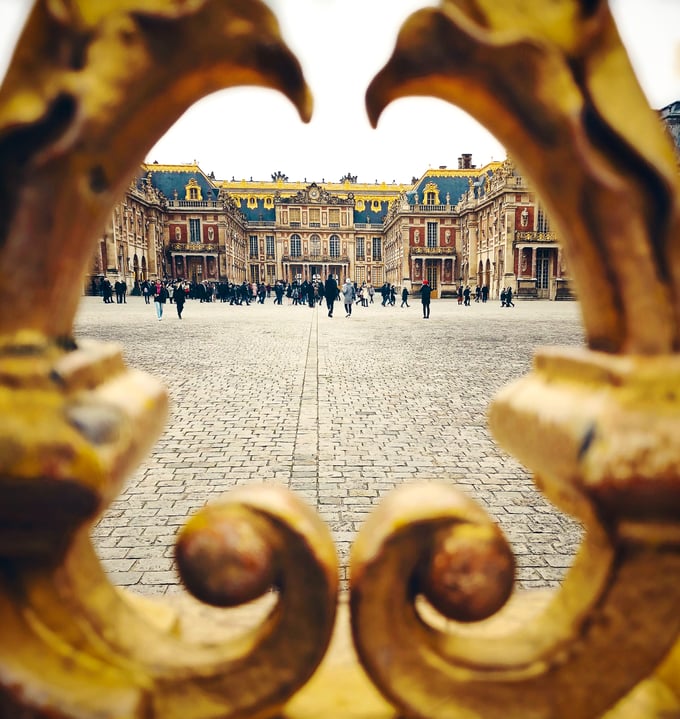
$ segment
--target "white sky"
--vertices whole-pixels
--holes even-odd
[[[360,182],[408,182],[431,166],[457,167],[457,157],[470,151],[477,166],[506,157],[502,145],[472,118],[454,106],[433,98],[412,98],[396,101],[385,110],[376,131],[369,126],[364,107],[364,94],[369,83],[391,54],[401,22],[416,9],[437,3],[426,0],[266,0],[280,19],[283,37],[300,60],[315,99],[312,123],[303,124],[289,101],[277,92],[255,88],[236,88],[214,94],[191,107],[149,153],[146,160],[165,164],[197,161],[206,173],[213,171],[218,179],[242,179],[269,180],[272,173],[280,169],[292,180],[337,181],[347,172],[357,175]],[[619,30],[651,106],[658,109],[680,98],[680,0],[610,0]],[[4,74],[13,43],[30,5],[30,0],[0,0],[0,76]]]

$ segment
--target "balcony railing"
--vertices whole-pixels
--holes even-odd
[[[422,204],[412,206],[412,211],[415,212],[434,213],[438,213],[453,214],[455,211],[455,205],[446,205],[438,204],[432,205]]]
[[[411,255],[447,256],[454,257],[457,255],[454,247],[439,247],[411,247],[410,250]]]
[[[196,252],[201,253],[214,253],[218,252],[219,246],[217,243],[208,244],[202,243],[170,243],[169,247],[171,252],[190,253]]]
[[[323,263],[349,263],[349,256],[345,255],[340,256],[322,255],[314,255],[307,254],[299,256],[283,255],[282,258],[282,262],[303,263],[310,263],[314,264]]]
[[[557,243],[558,241],[557,233],[553,232],[519,231],[515,233],[514,245],[521,243]]]
[[[215,209],[223,207],[223,203],[218,201],[190,200],[170,200],[168,204],[169,208],[208,208]]]

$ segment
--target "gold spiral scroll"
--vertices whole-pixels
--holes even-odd
[[[599,525],[590,504],[582,499],[579,515],[588,528],[588,536],[563,584],[548,603],[537,603],[533,592],[521,592],[489,621],[462,626],[473,606],[500,609],[508,592],[508,550],[487,515],[464,495],[446,485],[415,485],[401,488],[385,499],[360,532],[351,556],[351,601],[353,637],[360,659],[370,678],[403,716],[430,719],[578,719],[600,716],[654,669],[672,643],[680,625],[680,560],[677,531],[658,529],[655,542],[646,541],[644,528],[633,523],[610,534]],[[450,611],[438,604],[448,622],[443,625],[420,607],[420,595],[434,605],[431,586],[442,585],[451,597],[463,598]],[[449,553],[449,561],[433,562],[434,557]],[[489,611],[477,613],[477,618],[491,615]]]
[[[657,355],[680,350],[680,182],[673,147],[641,91],[605,0],[527,0],[519,3],[493,0],[443,0],[439,8],[424,9],[411,16],[401,29],[393,55],[368,88],[366,99],[369,116],[375,125],[387,103],[408,95],[431,95],[452,102],[470,113],[497,136],[535,187],[559,231],[574,279],[591,349]]]
[[[316,515],[283,487],[265,486],[236,491],[221,503],[204,509],[187,522],[178,545],[179,566],[191,590],[201,598],[223,606],[243,603],[271,589],[277,590],[275,607],[261,624],[235,638],[222,642],[198,643],[178,634],[172,626],[156,621],[167,609],[150,601],[145,611],[109,582],[93,550],[89,530],[162,427],[168,402],[164,388],[151,377],[125,367],[119,347],[83,341],[78,349],[66,351],[28,333],[21,344],[0,345],[0,412],[4,418],[0,443],[0,716],[147,719],[151,718],[270,717],[309,678],[326,651],[334,621],[337,596],[337,562],[331,534]]]
[[[390,101],[409,95],[432,95],[458,104],[494,132],[532,182],[557,225],[575,279],[590,349],[539,351],[532,373],[499,393],[490,410],[490,427],[498,441],[536,474],[536,484],[560,508],[582,520],[586,538],[562,584],[542,611],[531,612],[529,593],[520,593],[510,606],[522,620],[519,628],[509,629],[502,610],[493,631],[476,625],[464,632],[454,624],[446,631],[428,626],[415,611],[414,594],[448,582],[440,578],[391,595],[389,587],[423,576],[413,568],[438,545],[434,528],[447,512],[458,516],[460,499],[422,511],[396,499],[385,527],[357,553],[354,634],[363,664],[380,689],[408,716],[444,719],[584,719],[610,712],[611,717],[674,716],[680,713],[677,636],[680,630],[680,477],[678,387],[680,380],[680,179],[673,147],[639,87],[605,0],[528,0],[519,3],[490,0],[442,0],[440,6],[415,12],[402,27],[393,55],[368,88],[366,101],[373,124]],[[409,522],[433,526],[425,541]],[[381,622],[380,601],[390,606],[390,622]],[[459,619],[443,602],[438,608]],[[443,566],[456,566],[454,555]],[[480,512],[470,508],[470,522]]]

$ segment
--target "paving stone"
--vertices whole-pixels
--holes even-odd
[[[161,323],[141,298],[129,297],[126,305],[104,305],[100,298],[83,298],[76,321],[76,336],[121,343],[128,365],[159,377],[168,386],[171,406],[165,430],[92,532],[93,541],[112,582],[152,596],[179,592],[179,582],[172,563],[176,532],[196,510],[236,487],[273,481],[291,488],[327,522],[337,545],[343,589],[347,587],[349,550],[357,531],[387,494],[407,481],[432,480],[452,484],[475,499],[500,525],[517,556],[519,588],[556,586],[572,562],[583,532],[577,522],[556,510],[536,489],[528,472],[496,445],[485,423],[491,397],[502,387],[528,372],[536,345],[583,345],[583,333],[577,303],[519,302],[510,310],[491,303],[464,308],[449,300],[434,300],[431,319],[423,323],[417,306],[401,311],[376,304],[357,309],[350,321],[343,317],[327,318],[325,311],[266,304],[241,308],[188,301],[181,322],[170,304]]]

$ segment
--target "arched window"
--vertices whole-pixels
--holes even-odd
[[[311,256],[319,256],[321,253],[321,243],[319,235],[313,234],[310,238],[310,252]]]
[[[301,239],[300,235],[296,234],[292,234],[290,240],[290,251],[291,257],[301,257],[302,254]]]
[[[339,236],[334,234],[330,236],[329,242],[329,246],[330,256],[336,258],[340,256],[340,240]]]

